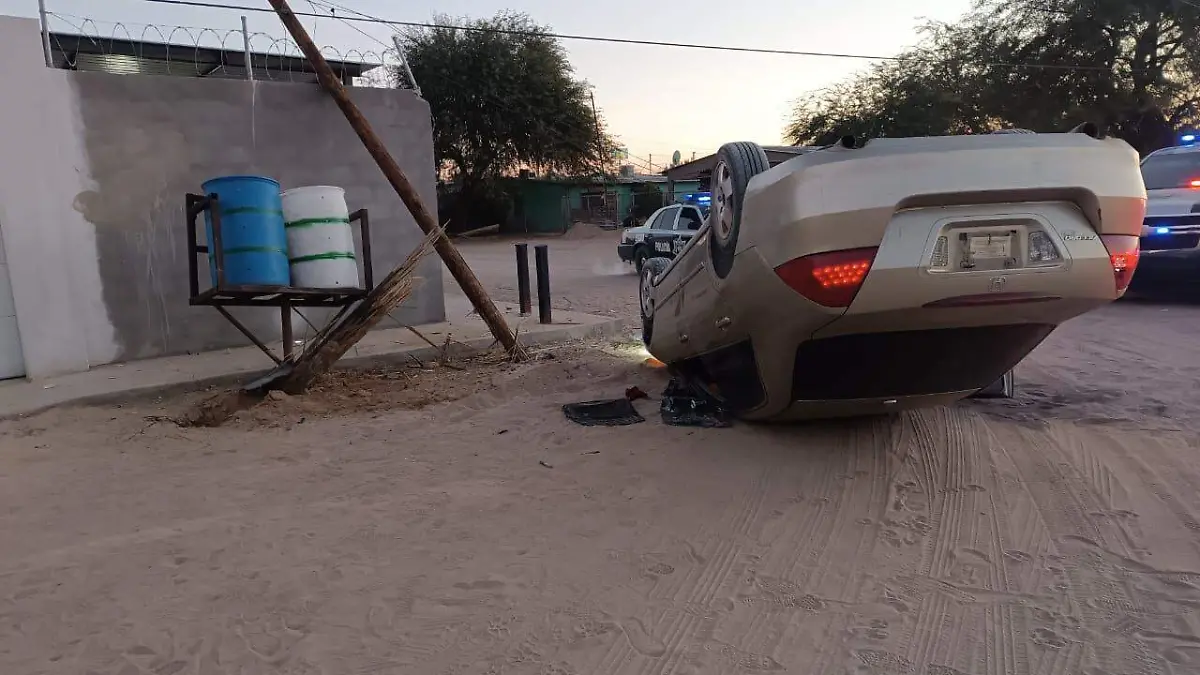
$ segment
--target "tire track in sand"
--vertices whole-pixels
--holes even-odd
[[[689,569],[671,591],[666,592],[651,590],[654,600],[666,601],[667,607],[649,628],[639,619],[628,617],[618,620],[626,639],[616,641],[590,670],[596,675],[614,675],[618,673],[633,672],[643,675],[655,675],[670,672],[686,654],[683,644],[705,620],[714,599],[736,565],[747,534],[758,521],[768,494],[773,467],[765,467],[727,511],[726,517],[714,529],[704,528],[690,541],[708,540],[698,553],[691,546],[699,564]]]
[[[1099,674],[1164,672],[1164,664],[1128,631],[1119,629],[1128,619],[1155,614],[1155,608],[1146,606],[1127,576],[1076,542],[1083,541],[1128,556],[1128,532],[1118,532],[1102,522],[1091,519],[1088,515],[1103,510],[1104,504],[1096,497],[1107,489],[1103,483],[1089,485],[1089,478],[1104,474],[1090,468],[1078,469],[1072,459],[1088,451],[1084,441],[1092,430],[1072,424],[1052,423],[1048,429],[1030,429],[1014,424],[997,424],[990,427],[999,452],[1014,466],[1020,479],[1016,486],[1036,504],[1037,513],[1054,543],[1047,558],[1061,583],[1051,590],[1059,594],[1059,607],[1078,611],[1078,617],[1043,616],[1044,625],[1031,632],[1031,672],[1035,675],[1056,675],[1083,670]],[[1098,636],[1081,645],[1082,639],[1063,635],[1068,627],[1076,635]],[[1060,651],[1069,648],[1077,657],[1065,659]]]
[[[916,669],[986,666],[988,674],[1011,675],[1028,673],[1028,662],[1013,605],[1009,600],[1013,590],[1004,568],[1006,521],[1000,476],[987,456],[988,445],[983,442],[983,421],[975,414],[964,408],[946,408],[912,413],[913,455],[922,488],[930,498],[931,535],[926,542],[919,571],[913,581],[914,589],[922,596],[904,657]]]
[[[888,519],[891,489],[899,468],[900,457],[896,450],[901,436],[902,420],[895,418],[879,418],[859,422],[849,430],[846,472],[832,477],[843,482],[837,504],[828,521],[830,536],[809,552],[816,558],[797,591],[807,597],[820,599],[823,610],[827,605],[856,606],[864,602],[863,593],[877,585],[878,574],[863,570],[880,562],[875,552],[881,541],[880,534]],[[845,636],[854,618],[848,611],[826,613],[822,621],[827,639],[822,650],[807,657],[812,673],[836,671],[834,660],[844,657]],[[762,653],[777,654],[785,652],[795,645],[802,626],[798,619],[788,623],[788,631],[773,643],[763,644]]]
[[[1200,535],[1200,492],[1196,488],[1198,477],[1194,468],[1174,460],[1173,456],[1189,456],[1196,448],[1184,443],[1174,444],[1162,439],[1149,438],[1141,439],[1146,446],[1135,451],[1119,439],[1105,437],[1098,440],[1126,466],[1130,468],[1149,490],[1191,536]]]
[[[834,424],[822,427],[788,430],[779,434],[792,447],[792,439],[803,438],[803,445],[821,449],[815,453],[789,453],[782,456],[786,461],[765,468],[759,496],[761,503],[784,501],[784,508],[771,513],[771,530],[764,529],[760,537],[737,552],[742,562],[729,569],[726,574],[738,570],[740,583],[727,594],[719,594],[722,585],[712,586],[700,600],[713,611],[715,601],[721,609],[706,616],[694,616],[680,626],[677,653],[661,668],[648,668],[642,673],[668,675],[678,672],[709,673],[715,668],[721,671],[779,671],[788,668],[776,658],[776,644],[784,639],[785,630],[778,630],[778,622],[791,614],[821,611],[827,602],[804,591],[822,565],[828,566],[830,545],[849,523],[846,500],[853,492],[855,458],[860,449],[850,441],[863,432],[858,425]],[[756,529],[750,520],[732,528],[735,537],[748,534]],[[777,489],[778,496],[769,493],[766,476]],[[737,590],[749,587],[753,594],[738,596]],[[868,447],[875,447],[874,435],[868,431]],[[736,622],[727,621],[736,613],[741,614]],[[787,519],[789,513],[797,517],[794,521]]]
[[[948,596],[924,580],[941,580],[949,570],[945,568],[947,542],[957,541],[962,512],[962,491],[950,489],[952,473],[956,483],[962,482],[958,475],[965,462],[961,445],[961,411],[935,410],[917,411],[909,415],[912,447],[910,459],[917,469],[918,483],[928,499],[931,536],[926,539],[921,561],[913,586],[921,597],[905,653],[905,661],[915,667],[930,663],[943,625],[948,618],[958,625],[958,612],[948,613]],[[937,429],[944,430],[944,436],[938,436]],[[958,636],[954,633],[952,645]]]
[[[839,512],[844,491],[839,489],[839,476],[846,476],[852,455],[847,450],[849,430],[837,426],[797,429],[780,432],[789,447],[802,437],[804,446],[819,449],[814,452],[794,451],[785,456],[787,462],[769,468],[776,489],[768,501],[778,506],[764,521],[761,534],[749,546],[737,568],[736,584],[726,593],[712,599],[720,609],[705,617],[693,630],[693,640],[683,649],[693,657],[671,663],[662,673],[688,672],[707,673],[714,669],[742,671],[773,671],[786,667],[775,659],[772,644],[784,634],[777,623],[793,612],[817,611],[825,604],[820,599],[806,595],[793,577],[799,566],[805,579],[811,571],[804,563],[819,558],[824,543],[836,534],[837,527],[833,520]],[[720,663],[707,663],[714,658]]]

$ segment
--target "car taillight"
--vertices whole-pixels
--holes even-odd
[[[1140,255],[1140,244],[1139,237],[1134,235],[1101,235],[1101,239],[1109,255],[1115,279],[1116,290],[1118,294],[1122,293],[1128,288],[1137,266]]]
[[[794,290],[810,300],[826,307],[848,307],[861,287],[873,263],[878,248],[863,248],[810,255],[787,262],[774,269],[781,280]]]

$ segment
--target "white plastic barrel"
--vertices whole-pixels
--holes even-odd
[[[353,237],[349,221],[349,214],[343,188],[329,186],[307,186],[288,190],[282,193],[282,204],[288,243],[288,251],[292,285],[296,287],[328,289],[361,287]]]

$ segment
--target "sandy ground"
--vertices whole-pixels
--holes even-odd
[[[601,344],[564,346],[520,367],[489,360],[340,376],[310,396],[274,400],[219,429],[183,429],[158,419],[190,403],[190,399],[55,411],[0,427],[0,673],[197,675],[467,673],[642,675],[763,672],[924,675],[1200,673],[1200,467],[1196,394],[1200,307],[1121,303],[1064,326],[1020,368],[1020,399],[923,411],[888,419],[695,431],[662,425],[653,400],[638,402],[647,422],[622,428],[583,428],[565,421],[558,407],[565,402],[620,395],[631,384],[656,393],[664,382],[630,350]],[[615,257],[610,240],[551,241],[558,306],[629,313],[634,276],[594,274]],[[465,248],[488,285],[504,284],[510,244],[484,242]]]

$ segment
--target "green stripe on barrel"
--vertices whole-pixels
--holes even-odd
[[[328,217],[326,218],[309,218],[292,221],[284,223],[286,228],[292,228],[309,227],[319,225],[338,225],[349,224],[349,218]]]
[[[356,260],[356,255],[352,252],[328,252],[324,253],[290,258],[289,262],[293,264],[307,262],[325,260],[334,260],[343,259]]]

